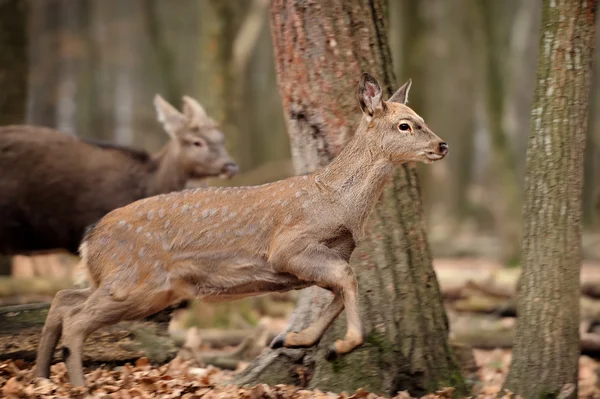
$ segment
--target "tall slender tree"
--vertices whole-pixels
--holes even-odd
[[[464,382],[448,342],[448,324],[432,263],[425,231],[418,178],[413,164],[400,167],[370,219],[366,234],[368,238],[356,250],[351,262],[359,282],[361,312],[366,330],[366,344],[335,362],[325,361],[326,348],[345,330],[345,317],[337,320],[315,349],[278,349],[265,354],[250,366],[238,382],[303,383],[326,390],[351,391],[361,387],[376,392],[391,394],[403,389],[417,395],[444,386],[457,386],[460,392],[464,387]],[[270,16],[278,81],[291,142],[294,167],[297,174],[304,174],[326,165],[338,154],[352,135],[361,115],[354,92],[361,72],[366,71],[376,76],[389,96],[398,88],[393,72],[387,37],[385,0],[329,0],[318,2],[308,2],[300,0],[275,0],[271,3]],[[298,331],[311,323],[331,300],[331,293],[320,288],[312,287],[302,292],[288,329]],[[419,82],[414,82],[414,90],[418,90]]]
[[[27,86],[27,22],[27,4],[25,0],[2,0],[0,4],[0,86],[2,90],[0,97],[0,125],[19,124],[25,122],[26,112]],[[11,257],[0,257],[0,274],[10,274]]]
[[[535,97],[531,119],[531,132],[527,156],[524,215],[523,266],[517,309],[518,317],[512,364],[505,387],[526,398],[555,397],[562,391],[561,397],[577,398],[577,388],[579,345],[579,276],[581,261],[581,232],[583,160],[588,113],[589,94],[598,0],[544,0],[543,7]]]

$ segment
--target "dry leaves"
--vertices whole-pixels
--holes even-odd
[[[240,387],[232,385],[223,385],[236,373],[211,367],[205,368],[193,367],[193,363],[177,358],[169,363],[159,366],[151,365],[147,358],[140,358],[135,363],[113,368],[102,367],[87,371],[88,388],[74,388],[69,385],[64,363],[59,363],[52,366],[51,379],[33,378],[33,365],[18,361],[7,361],[0,363],[0,396],[10,399],[33,398],[112,398],[121,399],[140,398],[231,399],[235,398],[254,399],[378,399],[383,397],[360,389],[351,394],[344,392],[337,394],[283,385],[270,386],[261,384],[251,387]],[[501,390],[510,362],[511,353],[507,350],[484,351],[476,350],[475,356],[479,369],[478,373],[482,385],[476,386],[474,394],[477,399],[498,398],[513,399],[514,394]],[[582,355],[580,362],[579,398],[600,398],[598,361]],[[423,397],[429,399],[451,399],[455,389],[448,387]],[[414,399],[406,392],[400,392],[392,399]]]

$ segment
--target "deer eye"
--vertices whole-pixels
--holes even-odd
[[[400,123],[398,127],[400,131],[410,131],[411,129],[409,124],[405,123]]]
[[[200,141],[193,141],[193,145],[197,147],[202,147],[203,145],[204,144]]]

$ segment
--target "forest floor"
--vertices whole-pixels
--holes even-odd
[[[0,398],[195,398],[246,398],[250,399],[267,398],[279,399],[292,398],[377,398],[381,396],[362,391],[337,394],[291,386],[268,386],[240,387],[226,383],[247,366],[248,362],[240,361],[236,370],[223,370],[212,366],[200,367],[193,361],[185,361],[178,357],[166,364],[155,364],[142,357],[134,364],[108,365],[104,364],[86,369],[87,389],[70,388],[64,363],[53,364],[50,380],[33,379],[33,363],[15,359],[0,362]],[[481,259],[464,259],[436,259],[436,271],[446,287],[447,308],[451,315],[460,314],[467,315],[459,320],[452,316],[454,331],[458,328],[463,319],[475,320],[479,310],[470,309],[465,313],[456,313],[458,301],[447,299],[456,295],[456,287],[462,287],[460,298],[464,298],[469,292],[481,295],[480,287],[474,291],[472,286],[465,295],[464,280],[475,281],[480,285],[486,281],[493,281],[495,289],[514,286],[514,279],[511,273],[495,262]],[[497,398],[509,368],[511,357],[511,349],[496,349],[492,350],[474,349],[474,356],[478,369],[477,373],[479,380],[473,390],[473,398]],[[600,357],[581,356],[579,364],[579,398],[600,398]],[[281,303],[291,309],[278,311],[269,323],[272,335],[282,329],[293,305],[292,297],[289,304]],[[600,263],[587,261],[582,268],[583,282],[600,280]],[[200,319],[215,319],[211,313],[222,314],[223,308],[202,307],[205,313],[196,316]],[[452,398],[452,388],[446,388],[425,398]],[[502,326],[514,324],[514,317],[488,316],[498,320]],[[235,345],[221,347],[223,353],[234,350]],[[411,398],[406,392],[401,392],[394,398]],[[460,282],[446,276],[461,276]],[[475,328],[475,324],[468,324],[466,328],[470,330]],[[269,302],[272,313],[275,302]],[[506,331],[501,329],[499,335],[506,335]]]
[[[356,392],[338,394],[316,390],[307,390],[299,387],[282,385],[273,386],[261,385],[250,387],[238,387],[227,382],[248,364],[241,364],[237,371],[223,370],[210,366],[206,368],[195,367],[190,363],[176,358],[165,365],[151,365],[146,358],[140,358],[134,365],[128,364],[116,367],[101,366],[93,369],[86,369],[87,388],[72,388],[68,383],[66,368],[64,363],[58,363],[52,366],[51,380],[33,379],[33,364],[20,361],[5,361],[0,363],[0,396],[11,399],[22,398],[185,398],[225,399],[232,398],[254,399],[263,398],[275,399],[336,398],[356,399],[363,398],[374,399],[382,396],[360,390]],[[474,389],[472,398],[487,399],[497,398],[507,373],[511,357],[511,350],[474,350],[480,382]],[[581,355],[579,365],[579,398],[600,398],[600,364],[597,360]],[[452,398],[453,388],[446,388],[423,398]],[[408,399],[412,397],[405,392],[400,392],[394,398]],[[502,397],[511,398],[506,392]]]

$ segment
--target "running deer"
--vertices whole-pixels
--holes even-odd
[[[303,331],[285,333],[275,338],[271,347],[305,347],[314,345],[344,308],[347,316],[347,331],[344,339],[337,340],[330,349],[330,357],[346,354],[362,344],[364,339],[357,299],[357,281],[349,262],[350,256],[363,234],[363,228],[395,166],[410,161],[432,162],[444,158],[449,146],[431,131],[420,116],[405,104],[411,84],[410,79],[387,101],[382,101],[382,89],[374,78],[365,73],[361,77],[357,95],[364,115],[353,139],[328,167],[307,175],[294,177],[261,186],[193,189],[143,199],[108,214],[86,234],[81,246],[82,260],[87,267],[90,284],[89,289],[60,291],[54,299],[43,330],[37,358],[36,376],[48,378],[53,354],[62,331],[62,351],[71,383],[78,386],[85,384],[82,366],[82,345],[86,337],[95,330],[121,321],[141,318],[154,313],[183,298],[201,297],[210,301],[232,300],[248,296],[299,289],[314,285],[330,290],[335,296],[316,322]]]
[[[109,211],[146,197],[183,189],[188,179],[220,175],[231,176],[237,172],[237,166],[231,159],[225,147],[223,134],[197,101],[187,96],[183,97],[184,109],[182,114],[158,95],[153,99],[159,119],[171,140],[161,149],[153,154],[111,144],[80,140],[52,129],[34,126],[0,126],[0,254],[32,254],[65,250],[76,253],[87,226],[96,222]]]

